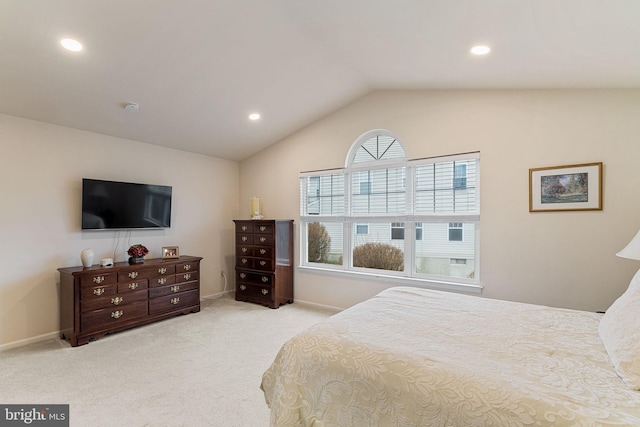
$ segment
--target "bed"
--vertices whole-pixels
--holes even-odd
[[[270,409],[273,426],[640,426],[640,364],[640,336],[632,330],[639,322],[628,317],[640,317],[640,289],[638,285],[630,301],[616,301],[605,315],[408,287],[391,288],[312,327],[285,343],[263,376],[261,386]]]

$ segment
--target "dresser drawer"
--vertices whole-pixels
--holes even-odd
[[[148,311],[148,305],[146,300],[131,303],[123,306],[113,307],[91,311],[84,313],[81,318],[80,327],[82,332],[89,332],[104,329],[108,329],[120,323],[147,315]]]
[[[273,274],[266,274],[256,273],[244,271],[236,271],[236,282],[241,283],[252,284],[266,286],[273,286]]]
[[[98,285],[105,285],[117,282],[117,275],[114,271],[113,273],[103,273],[87,275],[81,277],[80,282],[82,287],[94,287]]]
[[[175,265],[160,265],[162,266],[155,267],[154,272],[155,270],[153,277],[164,276],[172,275],[176,273]]]
[[[131,292],[141,290],[148,289],[148,279],[140,279],[142,280],[130,281],[132,282],[118,283],[117,288],[119,294]]]
[[[253,264],[255,269],[259,270],[272,271],[273,271],[273,261],[270,259],[259,258],[255,258]]]
[[[254,259],[251,257],[236,257],[236,266],[240,268],[251,269],[254,267]]]
[[[117,292],[117,284],[112,284],[104,285],[89,287],[82,287],[80,290],[80,297],[81,301],[89,301],[116,294]]]
[[[118,272],[118,282],[128,282],[133,280],[137,280],[145,278],[151,278],[154,274],[154,269],[142,266],[138,266],[134,267],[130,267],[123,269]]]
[[[149,301],[149,314],[156,314],[180,309],[198,305],[199,303],[199,289],[184,292],[151,299]]]
[[[250,257],[254,255],[254,250],[253,246],[245,245],[241,245],[236,247],[236,256],[241,257],[239,256]]]
[[[253,245],[254,241],[254,235],[252,234],[237,234],[236,237],[236,244],[241,245]]]
[[[273,247],[262,247],[256,246],[253,251],[255,257],[266,258],[273,258]]]
[[[262,300],[266,302],[270,302],[273,301],[273,288],[269,286],[264,286],[247,284],[241,283],[236,286],[236,299],[245,299]]]
[[[180,263],[175,265],[175,274],[181,274],[179,273],[198,271],[199,267],[199,263],[195,262],[183,262],[185,263]]]
[[[176,274],[175,277],[175,282],[176,284],[188,282],[195,281],[199,280],[199,274],[198,270],[193,272],[189,272]]]
[[[254,225],[254,233],[258,234],[273,234],[274,228],[272,223],[258,223]]]
[[[252,222],[244,221],[246,222],[238,221],[235,228],[236,229],[236,233],[253,233],[254,229],[254,223]]]
[[[198,282],[189,282],[187,283],[183,283],[151,288],[149,291],[149,298],[151,299],[160,297],[168,295],[176,294],[182,292],[190,291],[198,288]]]
[[[259,245],[272,246],[274,242],[274,240],[273,235],[269,234],[259,235],[261,234],[255,234],[254,237],[253,241],[254,245]]]
[[[130,292],[122,294],[114,294],[97,298],[89,298],[81,301],[80,306],[83,313],[93,310],[112,307],[122,306],[132,302],[146,300],[148,297],[146,289],[133,292]]]
[[[170,275],[172,276],[159,277],[150,279],[149,282],[149,288],[173,284],[175,283],[175,275]]]

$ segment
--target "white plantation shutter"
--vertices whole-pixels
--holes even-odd
[[[352,182],[351,189],[351,215],[369,215],[406,214],[406,188],[405,184],[406,176],[406,171],[404,167],[400,168],[379,169],[360,171],[354,172],[351,177]]]
[[[455,160],[448,159],[443,161],[441,159],[421,160],[415,166],[414,215],[445,216],[456,216],[474,218],[479,218],[479,204],[478,171],[479,157],[476,153],[472,153],[472,159],[467,155]]]
[[[374,135],[360,144],[355,153],[352,164],[358,164],[381,160],[391,160],[396,159],[401,160],[405,160],[405,153],[400,143],[395,137],[388,135]]]
[[[301,216],[310,215],[328,216],[344,215],[345,211],[345,180],[344,170],[336,170],[324,171],[302,174],[300,178],[300,200],[301,204],[300,209]]]

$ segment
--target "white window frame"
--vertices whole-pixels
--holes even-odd
[[[448,242],[464,242],[464,224],[461,222],[450,222],[448,225],[448,234],[447,238]],[[460,240],[455,239],[451,239],[451,230],[460,230]]]
[[[364,134],[352,145],[344,168],[330,170],[305,172],[300,174],[302,184],[306,177],[333,174],[344,174],[344,208],[341,215],[305,215],[303,203],[301,198],[300,232],[300,261],[299,270],[326,274],[353,275],[363,278],[393,282],[397,284],[474,293],[481,293],[482,289],[480,282],[480,245],[479,241],[480,227],[479,203],[480,173],[480,156],[478,152],[413,160],[399,159],[378,159],[373,162],[351,164],[359,147],[372,135],[392,135],[389,131],[375,130]],[[420,165],[477,158],[477,168],[475,180],[476,194],[476,212],[457,214],[415,214],[413,205],[414,191],[414,168]],[[473,223],[475,227],[474,278],[469,278],[415,274],[415,255],[416,228],[422,228],[424,240],[425,225],[435,222],[450,223]],[[352,191],[352,174],[365,170],[387,169],[405,167],[406,207],[402,214],[380,214],[352,215],[350,203]],[[386,223],[390,228],[392,223],[405,223],[404,254],[404,271],[400,272],[374,269],[356,268],[352,266],[352,238],[357,224]],[[307,262],[306,224],[313,222],[341,223],[343,228],[342,237],[342,265],[311,263]],[[301,197],[305,194],[301,183]]]
[[[369,224],[367,223],[356,223],[355,226],[357,235],[368,235],[369,233]],[[366,232],[360,233],[359,230],[362,227],[366,227]]]

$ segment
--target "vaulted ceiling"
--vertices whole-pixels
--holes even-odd
[[[618,88],[640,88],[640,0],[194,0],[1,0],[0,5],[0,112],[50,123],[239,161],[365,94],[377,89]],[[74,38],[84,46],[80,52],[66,51],[59,42],[64,38]],[[486,56],[473,56],[468,50],[475,44],[489,45],[492,51]],[[137,103],[140,110],[131,113],[124,108],[127,103]],[[249,113],[261,113],[259,121],[248,120]]]

